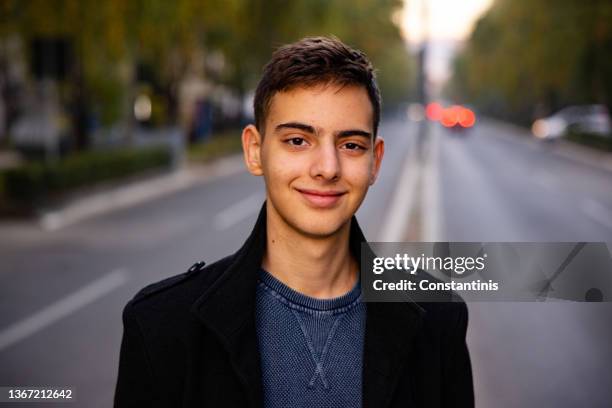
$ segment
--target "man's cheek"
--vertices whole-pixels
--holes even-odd
[[[282,162],[276,162],[273,166],[269,166],[265,167],[265,179],[267,187],[271,189],[285,189],[290,183],[293,178],[291,170]]]
[[[290,181],[295,178],[308,174],[308,169],[301,158],[283,157],[276,157],[269,167],[270,176],[275,180],[286,182]]]
[[[371,177],[371,172],[369,167],[365,165],[363,166],[354,166],[348,170],[345,174],[350,178],[351,184],[361,189],[368,188]]]

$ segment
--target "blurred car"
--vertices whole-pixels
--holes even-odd
[[[69,122],[67,116],[58,111],[35,111],[25,114],[17,119],[10,132],[13,146],[19,151],[26,155],[38,156],[42,155],[55,157],[65,150],[69,143]]]
[[[542,118],[535,121],[532,126],[532,132],[535,137],[545,140],[553,140],[562,137],[571,132],[582,133],[587,133],[602,136],[610,136],[612,132],[612,125],[609,113],[607,109],[604,105],[581,105],[579,106],[569,106],[548,117]]]
[[[453,105],[446,107],[437,102],[430,102],[425,108],[425,117],[432,122],[437,122],[446,128],[455,131],[463,132],[473,127],[476,122],[476,114],[474,110],[464,105]]]
[[[439,122],[445,127],[455,131],[464,131],[474,127],[476,120],[476,116],[473,110],[461,105],[453,105],[449,107],[442,109]]]

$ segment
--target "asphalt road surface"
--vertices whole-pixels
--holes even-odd
[[[524,131],[485,119],[469,133],[459,133],[438,128],[433,129],[434,137],[438,137],[437,150],[438,183],[436,187],[440,205],[438,240],[445,241],[505,242],[520,241],[599,241],[612,243],[612,173],[582,162],[570,159],[571,154],[560,154],[556,146],[534,141]],[[477,407],[611,407],[612,400],[612,303],[500,303],[491,302],[469,304],[470,320],[468,338],[474,371]]]
[[[75,389],[77,402],[65,406],[111,407],[121,338],[121,311],[124,304],[144,285],[184,271],[196,260],[214,261],[238,248],[252,226],[264,194],[262,180],[240,171],[145,203],[100,215],[53,231],[43,231],[35,224],[14,223],[0,226],[0,386],[67,386]],[[612,241],[612,174],[559,155],[518,135],[515,129],[491,122],[482,122],[466,138],[434,128],[436,176],[432,185],[435,205],[422,211],[423,218],[435,219],[437,239],[470,241],[565,240]],[[469,305],[471,318],[468,339],[473,361],[478,407],[538,406],[543,407],[610,406],[612,377],[612,308],[607,304],[490,303]],[[402,178],[398,176],[412,148],[417,127],[400,117],[385,119],[381,131],[388,145],[380,179],[370,192],[357,216],[369,240],[383,240],[386,211]]]

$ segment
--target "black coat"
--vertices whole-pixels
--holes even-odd
[[[124,329],[114,407],[199,407],[262,407],[262,393],[259,352],[255,327],[255,298],[257,273],[264,253],[266,240],[266,213],[264,205],[253,231],[241,249],[234,254],[206,267],[201,263],[194,264],[187,272],[144,288],[126,306],[123,313]],[[465,303],[368,303],[366,310],[366,328],[363,361],[363,408],[404,407],[470,407],[474,404],[470,361],[465,339],[467,324],[467,309]],[[365,239],[354,217],[351,224],[350,243],[351,252],[359,259],[360,244]]]

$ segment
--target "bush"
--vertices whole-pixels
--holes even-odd
[[[47,164],[39,162],[28,163],[16,168],[8,169],[0,173],[0,183],[3,187],[5,199],[17,203],[31,203],[70,191],[77,188],[105,181],[113,180],[136,174],[151,169],[169,166],[171,162],[171,154],[167,147],[151,147],[153,148],[110,151],[100,151],[80,153],[68,157],[52,164]]]
[[[567,136],[568,139],[572,141],[598,149],[606,151],[612,151],[612,136],[602,136],[593,134],[573,132],[570,132]]]

